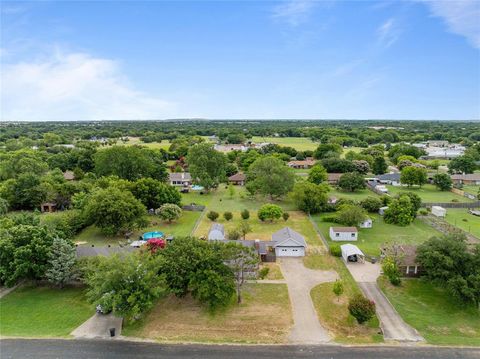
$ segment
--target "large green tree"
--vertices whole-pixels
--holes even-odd
[[[385,210],[384,217],[385,222],[391,224],[396,224],[401,226],[405,226],[411,223],[415,218],[413,214],[413,206],[409,196],[405,195],[401,195],[400,197],[393,200],[389,203],[388,207],[389,208]]]
[[[451,178],[448,174],[444,173],[439,173],[434,175],[433,180],[434,183],[437,188],[442,191],[447,191],[451,189],[452,187],[452,182]]]
[[[453,159],[452,159],[448,165],[449,171],[451,173],[459,173],[470,174],[474,172],[476,168],[476,165],[474,157],[466,155],[455,158]]]
[[[181,195],[178,190],[174,187],[157,180],[150,178],[143,178],[136,181],[132,186],[131,190],[134,196],[138,199],[145,205],[147,209],[156,209],[164,204],[168,203],[180,205],[181,201]]]
[[[342,148],[339,144],[331,143],[323,143],[325,144],[320,144],[317,148],[313,153],[314,158],[319,159],[321,159],[333,157],[339,157],[342,152]]]
[[[205,143],[201,143],[193,146],[188,150],[187,160],[189,171],[194,181],[205,188],[207,191],[216,186],[226,178],[226,163],[227,163],[225,155],[215,150],[212,145]]]
[[[312,214],[318,213],[325,209],[328,201],[328,187],[324,185],[319,185],[314,183],[308,182],[299,182],[295,184],[295,185],[290,195],[299,210]]]
[[[58,287],[62,288],[75,278],[75,274],[76,252],[75,247],[71,242],[61,238],[57,237],[53,241],[49,255],[48,268],[45,275],[48,281]]]
[[[344,174],[339,178],[338,185],[341,189],[350,192],[354,192],[361,189],[364,189],[366,186],[364,178],[362,175],[356,172],[352,172],[350,173],[346,173]]]
[[[327,180],[328,176],[326,169],[319,163],[316,163],[310,170],[308,174],[308,181],[317,185]]]
[[[426,169],[418,167],[412,166],[407,166],[402,169],[400,178],[401,184],[405,184],[409,187],[415,185],[421,186],[427,183],[427,173]]]
[[[336,220],[340,223],[344,225],[351,226],[358,226],[359,224],[367,219],[367,215],[365,210],[359,206],[348,204],[341,205],[336,214]]]
[[[279,198],[290,192],[293,187],[295,180],[295,175],[291,169],[287,167],[283,161],[277,158],[270,156],[258,158],[249,168],[247,175],[247,189],[253,193],[258,193],[273,198]]]

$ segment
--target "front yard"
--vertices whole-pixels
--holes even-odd
[[[407,192],[411,192],[415,193],[421,197],[423,203],[434,202],[432,203],[439,202],[445,203],[450,202],[472,202],[472,200],[449,191],[439,191],[434,185],[426,184],[420,188],[418,187],[397,186],[387,185],[387,187],[391,196],[395,196]]]
[[[312,216],[317,224],[321,232],[330,244],[335,243],[339,245],[347,243],[351,243],[357,245],[366,255],[377,256],[380,254],[380,246],[385,243],[412,244],[419,244],[425,241],[431,237],[440,233],[418,219],[415,219],[413,223],[405,227],[384,223],[382,216],[369,214],[373,221],[373,228],[359,228],[358,241],[346,242],[335,242],[330,240],[329,235],[329,230],[330,226],[341,227],[338,223],[327,222],[321,221],[325,214]]]
[[[460,302],[447,293],[446,290],[419,279],[404,280],[401,286],[397,287],[392,286],[385,278],[381,277],[378,282],[381,288],[389,300],[405,321],[418,330],[421,335],[431,344],[448,345],[463,345],[480,346],[480,311],[472,305],[468,306]]]
[[[286,284],[247,284],[244,289],[242,304],[233,303],[225,310],[212,314],[207,311],[190,297],[178,298],[171,296],[160,301],[148,315],[142,321],[125,325],[122,335],[147,338],[165,342],[179,342],[254,343],[270,344],[286,342],[286,338],[293,323],[287,288]]]
[[[84,294],[84,288],[66,288],[62,290],[45,287],[39,287],[25,286],[17,289],[0,300],[0,336],[7,336],[34,337],[68,337],[71,331],[81,324],[94,314],[94,307],[87,303]]]

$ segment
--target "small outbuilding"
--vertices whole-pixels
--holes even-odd
[[[371,218],[367,218],[367,219],[360,223],[359,222],[359,227],[362,228],[372,228],[373,226],[373,222]]]
[[[378,213],[383,216],[385,213],[385,212],[388,208],[388,206],[385,206],[380,208]]]
[[[65,179],[67,181],[71,181],[75,180],[75,176],[73,171],[68,171],[68,170],[63,173],[64,180]]]
[[[289,227],[286,227],[272,234],[272,241],[274,244],[275,253],[277,257],[298,257],[305,256],[306,242],[303,236]]]
[[[223,225],[218,223],[213,223],[208,234],[208,240],[225,240],[225,230]]]
[[[246,176],[244,173],[240,173],[240,172],[233,175],[228,178],[229,182],[230,183],[234,185],[244,186],[246,181]]]
[[[357,241],[358,239],[358,229],[355,227],[330,227],[329,232],[330,237],[332,241]]]
[[[361,250],[355,245],[349,244],[345,244],[340,246],[342,255],[342,257],[346,263],[351,263],[349,262],[358,263],[364,263],[365,261],[365,256]]]
[[[444,208],[440,206],[432,206],[431,208],[431,212],[434,216],[439,217],[445,217],[447,212],[448,211]]]
[[[43,213],[47,212],[48,213],[54,212],[57,210],[57,206],[56,203],[50,202],[45,202],[40,205],[41,211]]]

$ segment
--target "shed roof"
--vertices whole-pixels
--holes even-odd
[[[355,227],[331,227],[329,228],[335,232],[343,233],[347,233],[358,232],[358,229]]]
[[[229,181],[245,181],[246,179],[246,175],[244,173],[240,173],[240,172],[228,177]]]
[[[338,181],[343,174],[344,173],[328,173],[327,175],[328,181]]]

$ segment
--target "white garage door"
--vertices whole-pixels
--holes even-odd
[[[296,257],[303,256],[305,255],[303,247],[276,247],[276,256],[281,257]]]

